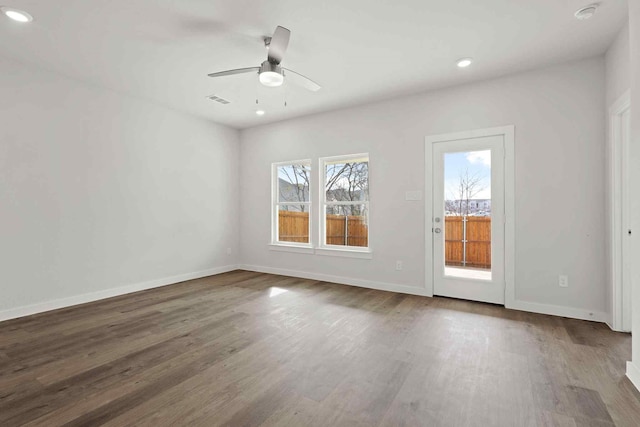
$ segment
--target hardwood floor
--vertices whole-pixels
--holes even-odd
[[[0,426],[126,426],[211,425],[318,426],[640,426],[640,396],[624,375],[625,362],[630,359],[630,335],[611,332],[606,325],[509,310],[491,305],[447,299],[403,295],[308,280],[238,271],[24,318],[0,323]]]

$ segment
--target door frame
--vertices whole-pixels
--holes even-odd
[[[505,244],[504,250],[505,300],[505,307],[512,308],[515,300],[515,165],[515,125],[504,126],[426,136],[425,141],[425,271],[425,286],[428,296],[434,295],[433,246],[433,234],[432,230],[433,217],[433,144],[443,142],[494,136],[503,136],[504,142],[504,214],[505,228],[504,232]]]
[[[609,162],[609,189],[612,196],[609,200],[609,278],[612,289],[612,297],[611,306],[612,314],[610,327],[616,331],[630,332],[631,324],[625,325],[624,316],[631,313],[631,297],[628,292],[632,290],[629,282],[630,264],[623,261],[624,255],[629,253],[629,241],[626,237],[626,232],[629,227],[629,200],[628,191],[629,177],[627,173],[628,169],[628,163],[629,141],[622,138],[622,116],[631,109],[630,90],[627,90],[622,96],[613,103],[609,109],[609,142],[608,146]]]

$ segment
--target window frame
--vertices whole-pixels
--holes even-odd
[[[312,179],[313,171],[311,159],[276,162],[272,163],[271,172],[272,177],[271,192],[271,237],[270,250],[286,250],[291,249],[291,251],[304,253],[313,252],[312,225],[313,217],[312,211],[313,207],[313,184]],[[279,183],[278,168],[284,166],[289,166],[295,164],[302,164],[308,166],[309,170],[309,190],[308,202],[279,202]],[[279,208],[283,205],[308,205],[309,221],[308,233],[309,239],[308,243],[281,241],[279,239]]]
[[[319,198],[318,196],[319,204],[319,243],[316,250],[316,254],[320,255],[341,256],[361,258],[371,258],[372,250],[370,238],[370,218],[371,206],[370,201],[371,197],[370,184],[370,158],[369,153],[359,153],[355,154],[324,157],[319,158]],[[326,199],[326,166],[328,162],[344,161],[347,162],[360,159],[366,158],[368,165],[368,196],[366,201],[354,201],[328,202]],[[339,205],[366,205],[368,214],[367,235],[368,247],[357,246],[335,245],[330,245],[326,243],[326,218],[327,206],[336,206]]]

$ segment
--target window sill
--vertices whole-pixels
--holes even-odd
[[[269,246],[269,250],[275,251],[288,252],[298,253],[313,254],[314,252],[314,248],[310,246],[294,245],[290,245],[278,243],[270,243]]]
[[[310,254],[314,254],[324,256],[331,256],[352,258],[365,259],[373,259],[373,252],[369,248],[363,249],[355,249],[333,248],[325,247],[319,248],[315,248],[311,246],[293,245],[278,243],[271,243],[269,246],[269,250],[273,251],[297,253]]]
[[[362,250],[350,249],[330,248],[325,247],[321,248],[316,248],[315,251],[316,255],[329,256],[346,257],[350,258],[369,259],[373,259],[373,252],[369,249]]]

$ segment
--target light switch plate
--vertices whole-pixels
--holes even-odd
[[[419,190],[412,190],[410,191],[406,191],[405,194],[405,200],[410,201],[418,201],[422,200],[422,192]]]

